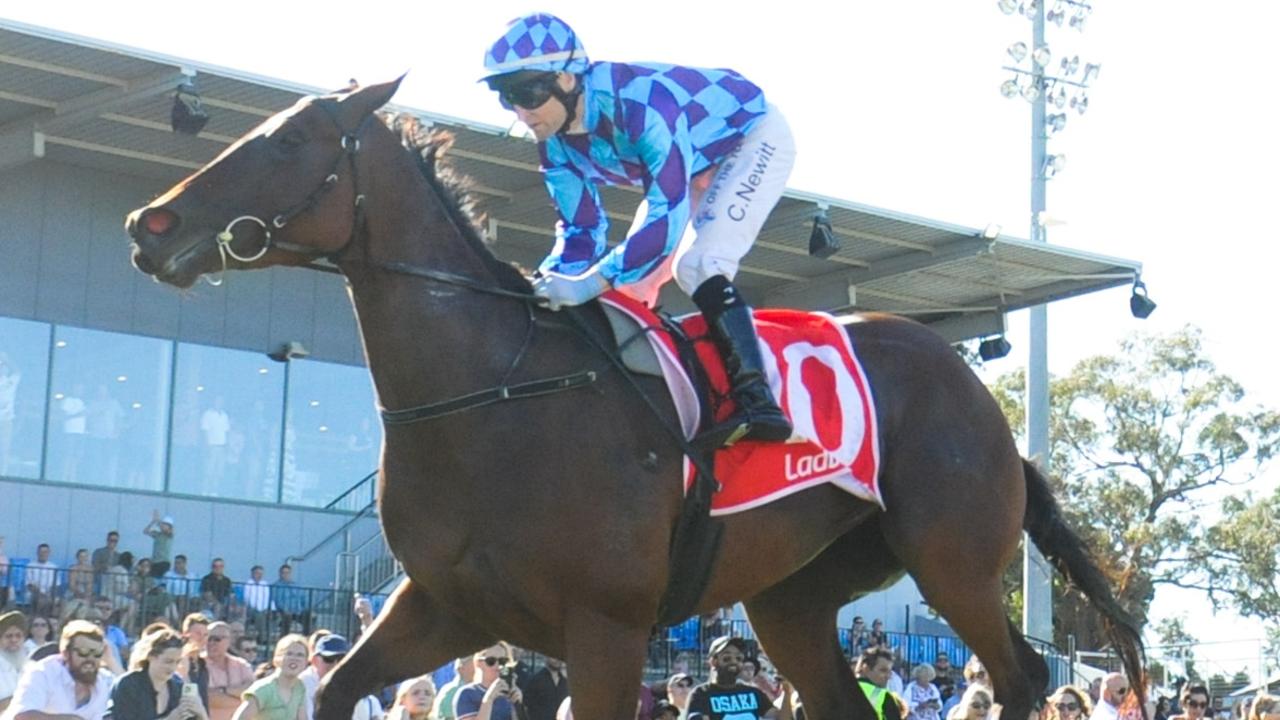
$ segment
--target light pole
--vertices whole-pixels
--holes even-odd
[[[1088,109],[1088,85],[1097,76],[1100,66],[1090,63],[1081,68],[1079,55],[1063,54],[1058,64],[1060,72],[1053,74],[1055,55],[1045,40],[1046,21],[1060,28],[1070,15],[1068,27],[1082,32],[1092,9],[1091,5],[1079,0],[998,0],[998,6],[1005,15],[1021,15],[1030,21],[1032,29],[1030,46],[1019,40],[1008,47],[1007,52],[1014,64],[1003,67],[1014,75],[1000,86],[1002,94],[1007,98],[1023,97],[1031,106],[1031,127],[1030,240],[1047,244],[1046,183],[1065,168],[1065,155],[1048,153],[1049,136],[1060,132],[1066,127],[1068,107],[1081,115]],[[1047,357],[1047,305],[1038,305],[1030,309],[1029,346],[1026,406],[1027,453],[1043,472],[1049,472],[1049,379]],[[1039,552],[1030,541],[1024,543],[1023,631],[1028,636],[1052,642],[1052,570]]]

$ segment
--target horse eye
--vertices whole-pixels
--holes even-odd
[[[294,129],[290,129],[281,134],[277,142],[282,149],[289,151],[295,150],[305,144],[306,140],[305,136],[300,130]]]

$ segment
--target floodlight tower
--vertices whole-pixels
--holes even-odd
[[[1058,58],[1045,40],[1046,23],[1082,32],[1093,8],[1086,0],[996,0],[1004,15],[1024,17],[1031,22],[1031,44],[1017,40],[1005,50],[1012,62],[1003,68],[1014,74],[999,87],[1005,98],[1023,98],[1031,107],[1031,198],[1030,237],[1033,242],[1047,242],[1046,183],[1065,169],[1066,155],[1048,153],[1048,139],[1066,129],[1069,109],[1081,116],[1089,109],[1088,87],[1097,76],[1101,65],[1086,62],[1082,68],[1080,57],[1064,51]],[[1039,305],[1030,309],[1029,358],[1027,374],[1027,419],[1028,454],[1046,473],[1049,469],[1049,382],[1047,356],[1047,306]],[[1028,636],[1052,642],[1051,569],[1032,543],[1026,542],[1024,560],[1023,631]]]

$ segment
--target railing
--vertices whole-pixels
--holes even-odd
[[[338,496],[325,505],[323,509],[361,513],[376,502],[376,495],[378,471],[375,469]]]
[[[137,574],[30,567],[27,560],[13,559],[7,567],[0,567],[0,606],[18,608],[28,615],[56,619],[86,619],[121,628],[128,637],[136,638],[143,627],[160,618],[179,628],[186,614],[199,612],[214,620],[244,623],[245,631],[266,646],[288,631],[308,633],[320,626],[353,639],[359,632],[359,623],[354,613],[355,590],[306,587],[290,584],[259,585],[237,582],[202,588],[202,579],[169,577],[156,578]],[[364,593],[379,610],[386,595]]]
[[[384,535],[379,532],[358,546],[339,553],[336,560],[335,587],[365,593],[382,591],[392,580],[403,574],[403,567],[386,544]]]

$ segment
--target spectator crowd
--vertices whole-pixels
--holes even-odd
[[[345,635],[311,627],[318,620],[311,592],[295,584],[291,565],[281,564],[270,582],[262,565],[251,566],[248,580],[233,583],[222,558],[214,558],[203,576],[189,568],[186,556],[174,553],[174,519],[156,512],[142,531],[151,541],[151,554],[140,558],[119,549],[120,533],[108,532],[103,548],[78,550],[64,568],[54,562],[49,544],[38,545],[35,560],[18,569],[0,546],[0,720],[46,720],[53,715],[116,720],[313,720],[315,693],[321,681],[352,648]],[[564,663],[499,643],[357,703],[352,720],[573,720],[569,670]],[[749,718],[804,719],[803,699],[754,641],[723,635],[710,641],[705,662],[683,654],[662,681],[640,684],[637,720],[745,720]],[[857,616],[847,636],[851,670],[879,720],[998,720],[1000,709],[985,668],[975,655],[958,668],[943,650],[932,661],[909,666],[878,619],[868,626]],[[1143,720],[1125,676],[1112,672],[1085,689],[1066,684],[1048,695],[1041,720]],[[1175,698],[1160,699],[1145,710],[1151,720],[1213,720],[1209,691],[1203,685],[1187,684]],[[1280,713],[1280,699],[1263,693],[1235,720],[1274,720]],[[374,621],[372,604],[357,595],[352,609],[358,633]],[[721,632],[730,621],[720,612],[702,621]]]

